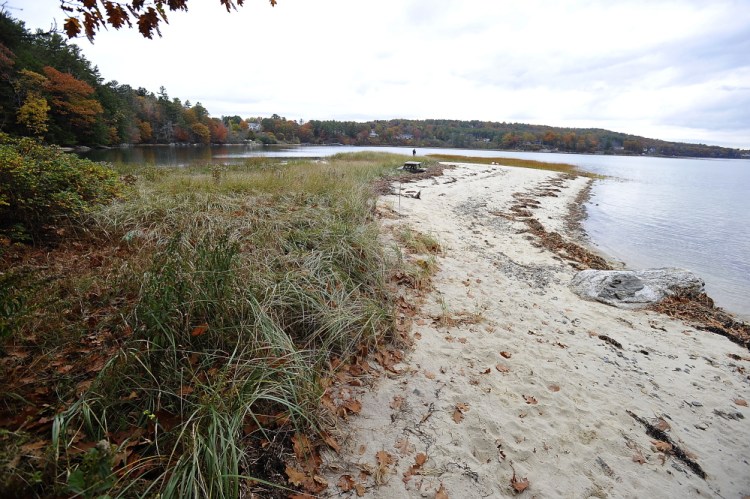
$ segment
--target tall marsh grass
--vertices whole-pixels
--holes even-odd
[[[85,483],[86,494],[100,491],[115,476],[109,495],[233,498],[249,487],[286,486],[279,463],[258,467],[258,454],[271,442],[287,440],[297,431],[314,435],[326,427],[327,415],[320,410],[323,382],[333,367],[363,346],[383,341],[394,333],[392,296],[385,282],[391,263],[383,255],[373,214],[375,199],[372,182],[391,173],[404,158],[374,152],[334,157],[324,162],[292,162],[282,165],[263,159],[232,167],[129,171],[137,178],[126,199],[92,213],[86,227],[103,244],[128,246],[136,256],[128,262],[129,282],[137,297],[129,310],[122,311],[122,327],[131,332],[126,342],[77,401],[55,417],[55,433],[60,479],[74,489]],[[74,440],[111,443],[114,455],[129,455],[124,463],[95,455],[113,474],[96,475],[68,450]]]

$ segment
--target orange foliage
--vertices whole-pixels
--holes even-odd
[[[51,97],[52,112],[66,117],[73,127],[87,128],[94,124],[98,115],[103,114],[103,108],[97,100],[89,97],[94,93],[94,89],[87,83],[77,79],[69,73],[63,73],[47,65],[42,69],[47,78],[44,87]]]
[[[212,143],[225,143],[228,135],[228,130],[226,126],[219,120],[214,118],[215,119],[210,119],[207,123],[208,128],[210,132],[210,139]]]

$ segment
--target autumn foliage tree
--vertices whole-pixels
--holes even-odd
[[[168,23],[167,11],[188,11],[188,0],[154,0],[150,1],[142,0],[117,1],[105,0],[61,0],[61,9],[69,15],[64,24],[64,28],[69,38],[77,37],[82,31],[92,43],[97,32],[102,28],[109,26],[118,29],[125,27],[132,28],[135,22],[140,33],[145,37],[151,39],[155,31],[161,37],[159,26],[162,22]],[[244,4],[244,0],[219,0],[220,5],[224,7],[229,12]],[[271,6],[276,6],[277,0],[269,0]]]
[[[19,73],[19,77],[15,82],[15,90],[21,103],[17,113],[17,122],[22,125],[34,136],[41,136],[48,131],[48,122],[50,107],[46,99],[42,94],[45,86],[48,82],[47,78],[35,72],[23,68]]]
[[[61,72],[47,65],[43,70],[47,80],[44,84],[44,88],[50,97],[51,113],[58,127],[72,133],[76,131],[85,133],[89,131],[96,122],[97,117],[104,111],[99,101],[92,97],[94,90],[89,84],[76,78],[71,74]]]

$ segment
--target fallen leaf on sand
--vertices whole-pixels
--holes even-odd
[[[463,414],[469,410],[469,405],[465,403],[458,403],[455,407],[454,413],[453,414],[453,418],[454,422],[458,423],[462,421],[464,417]]]
[[[667,442],[662,441],[658,440],[652,440],[652,445],[653,443],[652,449],[656,451],[666,453],[670,453],[672,450],[672,445]]]
[[[340,446],[336,440],[331,435],[326,433],[325,435],[324,433],[323,439],[327,445],[337,453],[340,453]]]
[[[506,373],[510,372],[510,368],[504,365],[498,364],[495,367],[497,370],[498,371],[502,373]]]
[[[527,404],[529,404],[534,405],[538,403],[537,399],[536,399],[532,396],[527,395],[523,395],[523,397],[525,400]]]
[[[285,470],[288,477],[290,483],[296,486],[301,486],[306,479],[306,475],[302,472],[293,467],[287,465]]]
[[[461,411],[456,408],[454,411],[453,415],[453,419],[455,423],[460,423],[463,419],[464,417]]]
[[[491,371],[491,369],[489,368],[488,368],[483,371],[479,373],[481,374],[489,374]]]
[[[748,405],[747,401],[743,399],[739,399],[739,398],[734,400],[734,403],[739,406],[747,407]]]
[[[517,478],[515,472],[514,472],[510,482],[513,489],[517,492],[522,492],[528,488],[530,484],[528,478]]]
[[[361,402],[355,399],[351,399],[344,403],[343,405],[346,409],[355,414],[359,414],[361,412],[362,406]]]
[[[670,431],[671,427],[667,421],[662,418],[658,418],[657,422],[655,426],[657,428],[662,431]]]
[[[402,406],[404,401],[404,398],[400,396],[396,395],[393,399],[390,404],[390,407],[395,410],[399,410]]]
[[[641,464],[645,464],[646,460],[640,451],[637,451],[632,457],[633,462],[635,462]]]
[[[463,338],[459,338],[458,341],[463,344],[466,344],[467,343],[467,339],[462,337]]]
[[[436,376],[435,373],[425,370],[424,373],[425,377],[431,380],[435,379]]]
[[[426,462],[427,458],[426,454],[422,453],[418,453],[415,459],[415,465],[419,467],[420,467]]]
[[[359,483],[358,483],[356,484],[355,485],[355,491],[358,497],[363,497],[365,493],[365,489],[363,485]]]
[[[350,491],[355,487],[355,483],[351,475],[342,475],[338,481],[337,486],[344,492]]]
[[[435,498],[436,499],[449,499],[449,497],[445,490],[444,485],[441,483],[440,487],[436,493]]]
[[[512,356],[513,355],[509,352],[505,351],[501,351],[500,354],[503,357],[507,359],[511,358]]]
[[[549,390],[553,392],[557,392],[560,391],[560,387],[558,385],[554,384],[548,386]]]
[[[376,458],[380,466],[387,466],[393,463],[394,459],[392,455],[385,451],[383,450],[376,453]]]

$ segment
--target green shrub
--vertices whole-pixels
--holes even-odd
[[[25,232],[35,238],[43,234],[48,226],[66,217],[73,217],[84,213],[95,205],[105,203],[119,195],[121,187],[115,172],[106,166],[65,153],[57,147],[42,145],[34,139],[26,138],[16,139],[0,133],[0,231],[17,239],[20,232]]]

